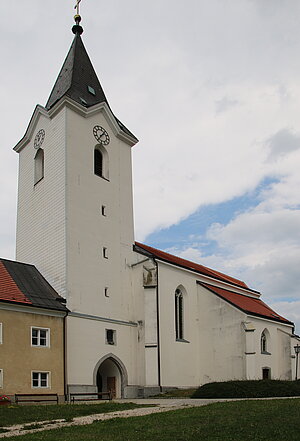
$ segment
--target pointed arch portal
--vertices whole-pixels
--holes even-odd
[[[114,398],[120,398],[124,397],[124,390],[128,383],[128,378],[127,371],[125,366],[119,358],[112,354],[108,354],[100,359],[96,366],[94,370],[94,384],[99,392],[108,392],[110,389]]]

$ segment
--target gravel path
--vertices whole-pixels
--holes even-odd
[[[91,424],[95,421],[103,421],[115,418],[125,418],[137,416],[141,416],[158,413],[165,412],[172,410],[188,407],[199,406],[207,404],[213,400],[165,400],[161,401],[151,400],[139,400],[139,404],[159,404],[155,407],[147,407],[107,413],[96,414],[80,417],[74,417],[72,421],[58,420],[35,422],[5,427],[2,428],[10,431],[1,433],[0,434],[0,438],[8,438],[14,436],[18,436],[48,430],[59,428]],[[32,427],[34,424],[35,428]]]
[[[28,423],[21,425],[8,426],[2,428],[8,430],[8,432],[0,433],[0,438],[8,438],[14,436],[24,435],[30,433],[34,433],[46,430],[50,430],[58,428],[92,424],[95,421],[103,421],[115,418],[125,418],[137,416],[141,416],[185,408],[202,406],[217,402],[236,401],[242,401],[246,399],[134,399],[130,400],[116,400],[116,402],[133,402],[138,404],[153,405],[157,407],[147,407],[107,413],[96,414],[80,417],[74,417],[72,421],[58,420],[35,422]],[[260,400],[271,399],[286,399],[283,397],[279,397],[275,398],[264,398]],[[291,399],[300,397],[286,397]],[[253,401],[258,399],[249,399]],[[35,428],[31,427],[35,424]]]

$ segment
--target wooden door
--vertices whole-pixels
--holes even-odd
[[[107,377],[107,391],[110,391],[113,399],[116,398],[116,377]]]

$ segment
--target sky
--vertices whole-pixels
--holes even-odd
[[[296,324],[296,331],[300,333],[300,133],[300,2],[296,0],[153,0],[149,2],[134,0],[81,0],[83,40],[114,113],[140,140],[133,150],[135,234],[136,240],[208,266],[243,280],[252,288],[261,292],[265,302]],[[15,255],[15,235],[18,156],[12,149],[24,134],[36,104],[45,104],[71,43],[75,1],[10,0],[1,6],[1,44],[2,58],[0,92],[2,96],[0,158],[0,257],[13,259]]]

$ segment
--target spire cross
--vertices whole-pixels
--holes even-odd
[[[77,0],[76,4],[74,8],[75,9],[77,9],[77,15],[79,15],[79,4],[81,1],[82,0]]]

